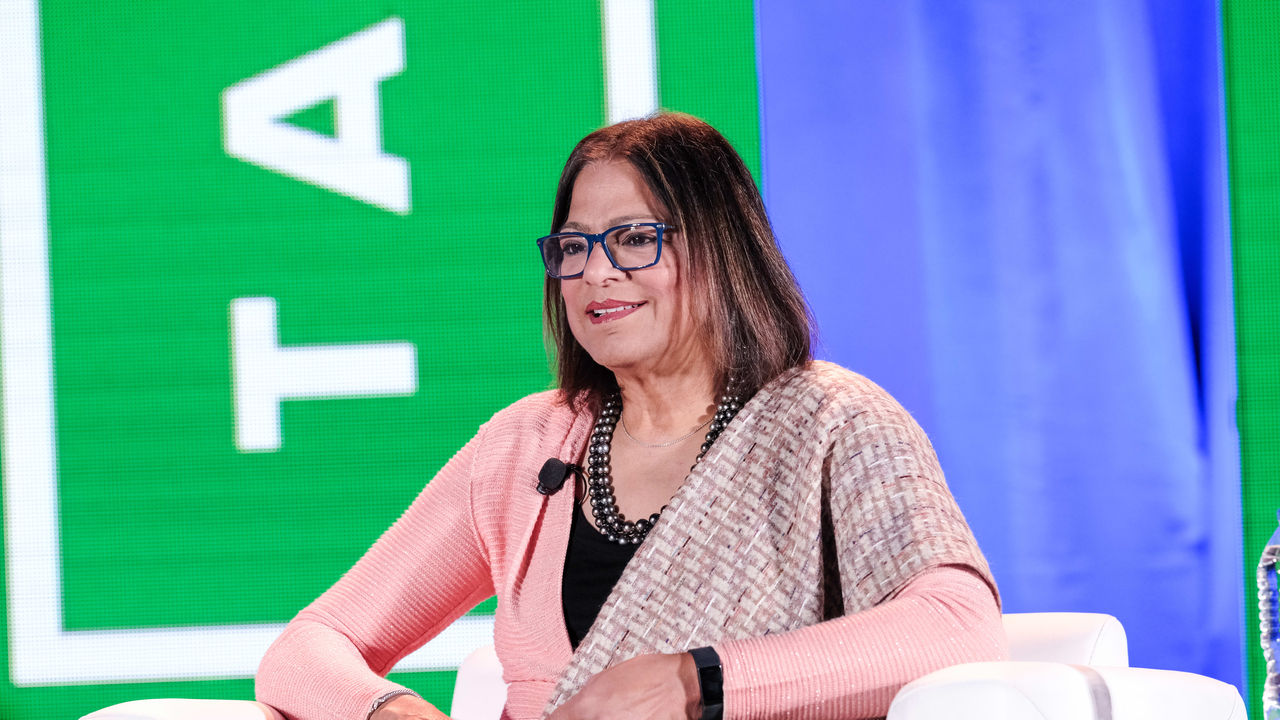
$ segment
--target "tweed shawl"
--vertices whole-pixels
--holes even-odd
[[[685,481],[627,567],[558,681],[543,717],[573,695],[598,671],[643,653],[675,653],[728,640],[779,633],[865,610],[893,597],[913,576],[928,568],[946,564],[972,567],[996,590],[989,568],[945,483],[931,445],[919,425],[887,393],[863,377],[829,363],[815,362],[787,372],[764,387],[748,402]]]

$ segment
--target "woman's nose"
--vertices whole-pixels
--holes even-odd
[[[621,277],[622,273],[613,266],[609,259],[602,243],[594,244],[589,253],[583,273],[583,278],[589,282],[600,283],[607,279]]]

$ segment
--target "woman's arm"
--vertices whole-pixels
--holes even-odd
[[[376,700],[403,687],[382,677],[401,659],[493,592],[488,560],[475,529],[471,508],[472,469],[485,428],[444,466],[409,508],[350,571],[292,621],[263,657],[256,679],[256,698],[299,720],[364,719]]]
[[[882,717],[900,686],[931,671],[957,663],[1006,658],[1007,645],[994,586],[972,534],[945,483],[931,444],[915,420],[884,391],[868,382],[847,396],[833,398],[824,417],[832,429],[832,441],[823,469],[828,485],[830,548],[838,559],[845,616],[794,631],[716,645],[722,659],[725,687],[725,717]]]
[[[716,644],[724,677],[724,718],[837,718],[842,720],[883,717],[900,687],[934,670],[958,663],[1005,659],[1008,653],[999,611],[989,585],[965,566],[941,566],[921,572],[894,598],[862,612],[788,632]],[[689,654],[675,655],[642,655],[600,672],[554,714],[553,720],[577,720],[597,717],[602,710],[617,718],[699,718],[697,674]]]
[[[905,684],[936,669],[959,663],[1007,659],[1007,644],[996,599],[987,583],[967,567],[945,566],[925,570],[910,581],[893,599],[861,612],[781,634],[727,642],[715,646],[722,660],[726,718],[871,718],[884,716],[896,692]]]
[[[910,415],[884,391],[868,383],[856,392],[829,404],[833,440],[823,469],[829,485],[831,548],[838,558],[845,616],[786,633],[717,644],[724,672],[726,718],[787,717],[871,718],[883,716],[897,691],[906,683],[939,668],[958,663],[1006,658],[1007,644],[994,587],[968,525],[947,488],[929,439]]]

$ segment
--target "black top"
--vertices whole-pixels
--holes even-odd
[[[571,646],[575,649],[592,625],[602,606],[639,546],[614,543],[600,533],[584,515],[579,506],[575,506],[562,582],[562,606]]]

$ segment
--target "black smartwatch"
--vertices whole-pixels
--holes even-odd
[[[702,703],[701,720],[720,720],[723,716],[723,676],[720,658],[712,647],[701,647],[689,651],[695,662],[698,674],[699,685]]]

